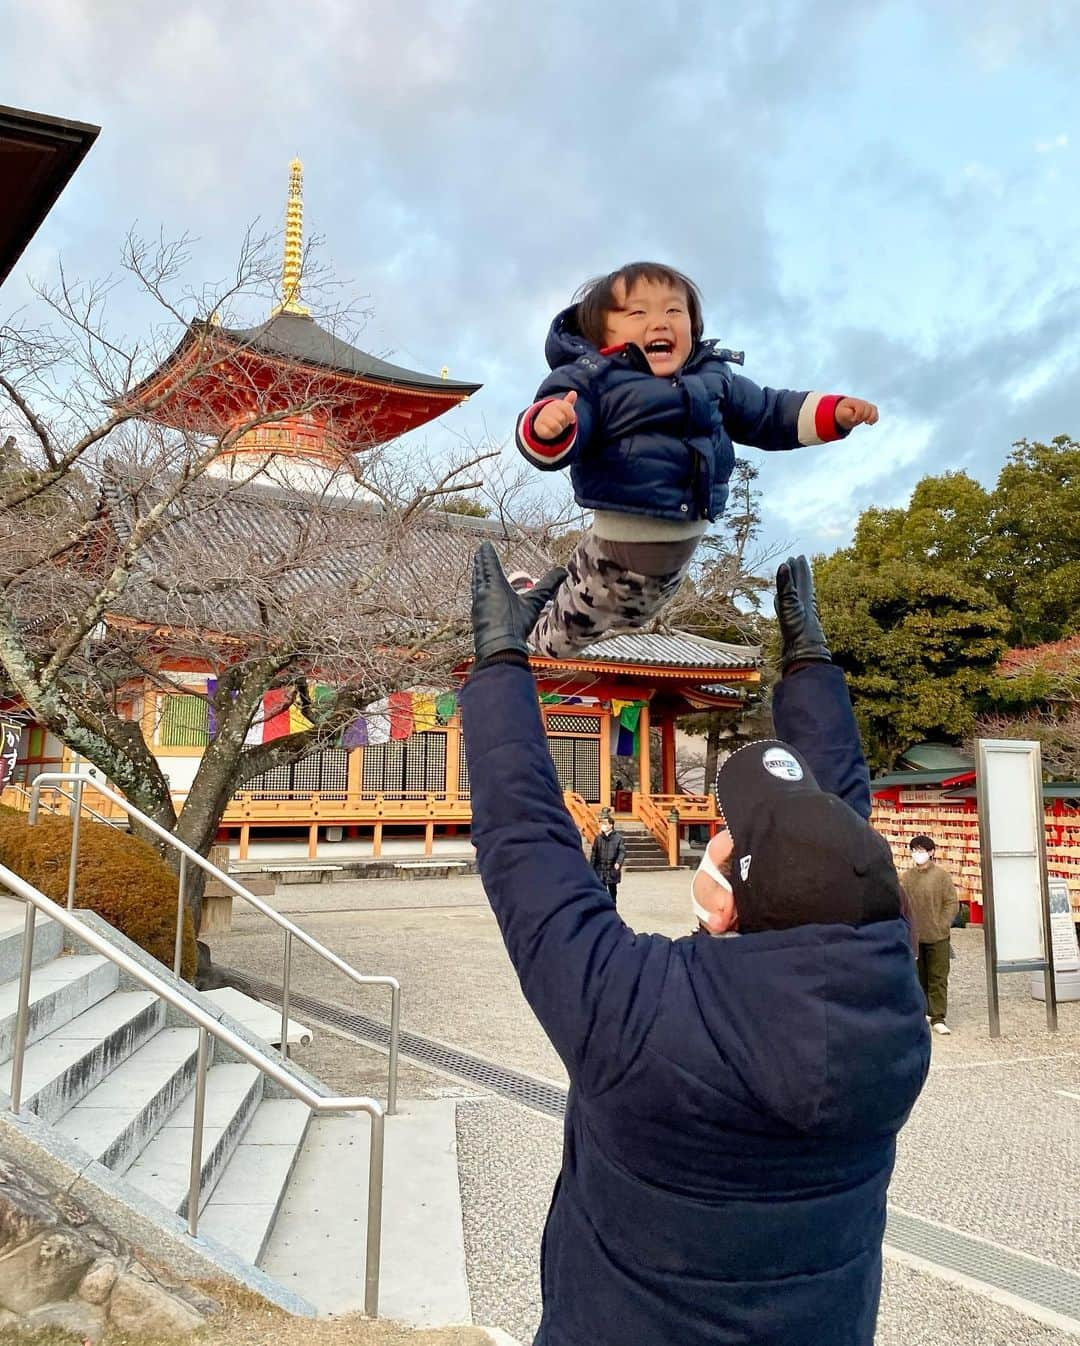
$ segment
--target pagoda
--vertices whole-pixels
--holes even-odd
[[[115,405],[135,412],[143,419],[197,434],[226,437],[217,470],[249,472],[267,463],[318,465],[337,471],[354,455],[403,435],[467,400],[481,385],[426,374],[391,364],[356,348],[315,321],[301,299],[303,244],[302,163],[294,158],[290,167],[280,303],[266,321],[252,328],[231,329],[214,320],[193,322],[168,358]],[[229,433],[259,417],[269,418],[229,439]]]

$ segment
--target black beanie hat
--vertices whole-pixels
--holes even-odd
[[[899,883],[888,844],[867,822],[837,797],[821,790],[804,758],[791,746],[776,740],[763,740],[741,747],[721,765],[716,782],[717,801],[734,842],[731,879],[741,933],[775,930],[816,923],[859,925],[898,917],[902,908]]]

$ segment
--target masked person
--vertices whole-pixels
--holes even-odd
[[[911,839],[909,846],[914,867],[904,871],[900,878],[909,900],[913,925],[918,944],[917,963],[919,981],[926,998],[926,1011],[933,1030],[942,1036],[952,1033],[946,1022],[951,948],[950,928],[959,908],[955,885],[946,870],[935,862],[935,842],[928,835],[920,834]]]
[[[592,845],[590,862],[600,881],[608,891],[613,903],[617,902],[617,890],[622,877],[625,864],[626,848],[624,838],[615,830],[613,819],[605,813],[600,820],[600,830]]]
[[[694,887],[700,929],[680,939],[638,934],[624,924],[586,859],[549,755],[527,655],[530,631],[564,575],[555,569],[524,595],[511,590],[488,542],[475,558],[473,582],[474,672],[460,692],[480,874],[526,997],[564,1063],[570,1079],[562,1166],[545,1230],[541,1270],[543,1313],[535,1346],[872,1346],[881,1284],[881,1247],[896,1138],[923,1086],[930,1044],[896,874],[887,843],[869,827],[869,779],[842,672],[832,664],[816,612],[809,566],[802,557],[779,568],[777,602],[784,676],[773,694],[777,739],[749,745],[727,760],[717,778],[717,797],[728,826],[709,846],[712,867]]]

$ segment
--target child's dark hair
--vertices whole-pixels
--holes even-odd
[[[702,300],[697,285],[677,269],[655,262],[635,262],[624,266],[608,274],[585,283],[576,293],[578,326],[582,335],[599,348],[604,345],[604,315],[619,308],[613,291],[617,283],[621,281],[625,295],[641,280],[681,287],[686,291],[693,340],[698,341],[703,334]]]
[[[927,834],[919,834],[911,838],[909,845],[909,849],[922,849],[929,852],[934,852],[936,848],[934,841]]]

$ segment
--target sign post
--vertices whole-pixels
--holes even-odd
[[[977,741],[977,790],[984,913],[984,930],[990,1037],[1000,1037],[998,974],[1012,972],[1043,972],[1048,1029],[1057,1031],[1057,1009],[1053,944],[1047,874],[1040,743],[1035,741],[984,740]]]

